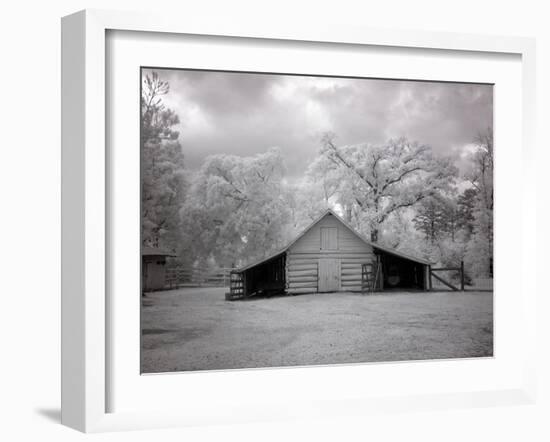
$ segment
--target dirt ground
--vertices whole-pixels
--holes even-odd
[[[224,288],[189,288],[148,294],[143,300],[141,366],[143,373],[324,364],[493,356],[493,292],[406,293],[402,292],[367,295],[352,293],[315,294],[229,302],[224,300]]]

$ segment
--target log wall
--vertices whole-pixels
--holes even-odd
[[[361,291],[361,264],[375,260],[372,247],[368,245],[332,215],[327,215],[300,238],[289,249],[287,253],[286,270],[287,292],[292,293],[318,292],[318,268],[319,259],[328,258],[340,260],[340,286],[342,291]],[[337,227],[337,239],[336,250],[322,250],[321,245],[321,231],[322,227]]]

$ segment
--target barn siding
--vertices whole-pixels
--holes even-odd
[[[288,293],[313,292],[318,292],[318,265],[319,259],[325,258],[340,259],[340,282],[341,290],[350,291],[361,291],[361,264],[375,260],[372,246],[365,243],[344,225],[332,215],[327,215],[309,230],[290,247],[287,253],[286,272]],[[337,242],[335,250],[321,249],[321,228],[333,227],[337,229]]]

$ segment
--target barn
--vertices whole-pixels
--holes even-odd
[[[226,297],[231,300],[245,298],[256,295],[312,293],[353,291],[362,292],[368,287],[372,290],[428,290],[429,261],[413,257],[368,241],[334,212],[329,209],[324,213],[284,248],[269,256],[232,272],[230,290]]]

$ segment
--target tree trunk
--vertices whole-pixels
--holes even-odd
[[[346,220],[348,223],[351,223],[352,219],[352,210],[351,206],[349,206],[345,208]]]
[[[371,242],[375,242],[374,243],[378,242],[378,234],[379,232],[377,228],[371,230]]]

